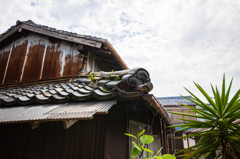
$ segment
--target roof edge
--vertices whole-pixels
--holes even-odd
[[[0,35],[0,42],[4,41],[7,38],[13,34],[17,32],[21,32],[23,28],[25,30],[26,30],[40,34],[56,38],[63,40],[81,44],[97,48],[101,48],[102,44],[106,41],[106,39],[96,38],[89,36],[85,35],[81,35],[79,34],[66,31],[58,30],[57,29],[42,25],[34,23],[34,22],[30,20],[26,21],[20,21],[18,20],[15,25],[11,27],[6,31]]]
[[[164,118],[169,125],[173,125],[173,123],[171,119],[169,117],[166,111],[157,100],[155,96],[151,94],[145,94],[144,96],[143,94],[143,99],[149,103],[150,105],[151,106]]]
[[[116,58],[118,62],[122,65],[123,69],[129,69],[127,65],[123,60],[118,53],[113,47],[107,39],[106,40],[104,43],[106,45]]]

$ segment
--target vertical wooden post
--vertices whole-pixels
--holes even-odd
[[[96,70],[94,69],[95,67],[95,54],[89,51],[88,50],[87,63],[87,72],[94,71]]]

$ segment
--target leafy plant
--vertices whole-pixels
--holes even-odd
[[[91,82],[95,82],[95,74],[93,72],[88,75],[88,80],[89,78]]]
[[[111,76],[113,76],[114,69],[113,71],[112,69]]]
[[[113,79],[114,78],[116,80],[121,80],[120,76],[119,75],[115,75],[113,74],[114,70],[112,70],[110,76],[107,76],[103,79],[108,80],[110,80],[112,78]]]
[[[186,149],[180,151],[176,153],[187,151],[192,151],[192,153],[182,155],[185,159],[189,159],[193,157],[198,158],[203,155],[205,155],[205,158],[210,158],[216,154],[214,153],[218,150],[221,152],[217,154],[216,158],[231,159],[229,158],[237,159],[240,154],[240,126],[233,122],[240,118],[240,101],[239,97],[240,93],[240,90],[238,90],[231,100],[229,97],[232,84],[232,79],[231,81],[227,90],[226,91],[225,84],[225,74],[223,77],[222,87],[220,92],[216,85],[215,89],[211,84],[213,96],[213,100],[200,85],[194,82],[194,83],[197,88],[210,104],[210,105],[206,104],[190,91],[185,88],[191,95],[193,98],[183,97],[191,101],[202,108],[198,109],[194,107],[182,104],[181,105],[185,106],[191,109],[191,111],[197,114],[197,115],[192,114],[175,112],[170,113],[176,114],[204,119],[206,121],[199,121],[187,119],[180,119],[189,123],[179,125],[171,126],[172,127],[182,127],[181,131],[192,128],[205,128],[204,131],[188,135],[182,138],[201,137],[197,144]]]
[[[118,74],[115,78],[115,80],[121,80],[120,76]]]
[[[134,139],[135,139],[136,142],[132,141],[133,147],[131,151],[130,158],[133,159],[134,159],[134,156],[136,156],[135,159],[139,159],[144,150],[145,151],[150,154],[149,155],[143,159],[175,159],[176,157],[172,155],[168,154],[166,154],[162,156],[158,156],[160,151],[157,152],[156,155],[153,155],[153,151],[146,148],[146,144],[147,145],[153,142],[154,140],[153,136],[149,135],[143,135],[145,132],[145,130],[143,130],[136,136],[132,135],[134,134],[124,133],[124,134]]]
[[[105,80],[110,80],[110,78],[111,77],[107,76],[106,75]]]

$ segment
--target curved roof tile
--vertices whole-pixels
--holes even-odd
[[[9,106],[30,105],[37,104],[58,103],[62,103],[78,101],[84,101],[92,99],[102,100],[106,100],[116,98],[135,98],[147,93],[152,89],[152,85],[150,80],[149,73],[145,69],[141,68],[112,72],[104,72],[96,73],[92,72],[95,76],[94,82],[87,78],[89,74],[82,75],[69,80],[52,82],[27,85],[21,87],[17,86],[17,87],[4,88],[0,89],[0,106]]]

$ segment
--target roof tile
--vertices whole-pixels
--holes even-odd
[[[74,101],[83,101],[92,99],[103,100],[115,98],[131,98],[140,96],[148,92],[142,91],[137,87],[149,87],[149,91],[152,89],[152,85],[148,76],[143,77],[142,74],[149,75],[147,71],[141,68],[141,69],[126,70],[113,72],[97,73],[101,78],[103,74],[104,75],[114,74],[115,75],[121,75],[120,79],[110,78],[110,80],[101,80],[96,82],[96,86],[91,85],[89,80],[87,76],[77,77],[70,81],[69,80],[61,81],[57,81],[50,83],[43,82],[45,83],[36,84],[21,86],[17,86],[14,88],[0,88],[0,106],[7,106],[30,105],[40,104],[55,103],[64,103]],[[118,87],[120,83],[124,83],[125,87],[123,88]],[[138,81],[137,83],[133,83],[133,81]],[[128,78],[132,78],[129,81]],[[141,73],[140,75],[137,73]],[[126,89],[124,88],[129,87]],[[130,74],[127,73],[130,72]]]
[[[195,105],[194,103],[188,100],[181,96],[175,96],[173,97],[158,97],[157,99],[161,105],[166,106],[178,106],[182,105],[180,103],[188,105]],[[190,98],[192,97],[189,96],[184,96]]]

